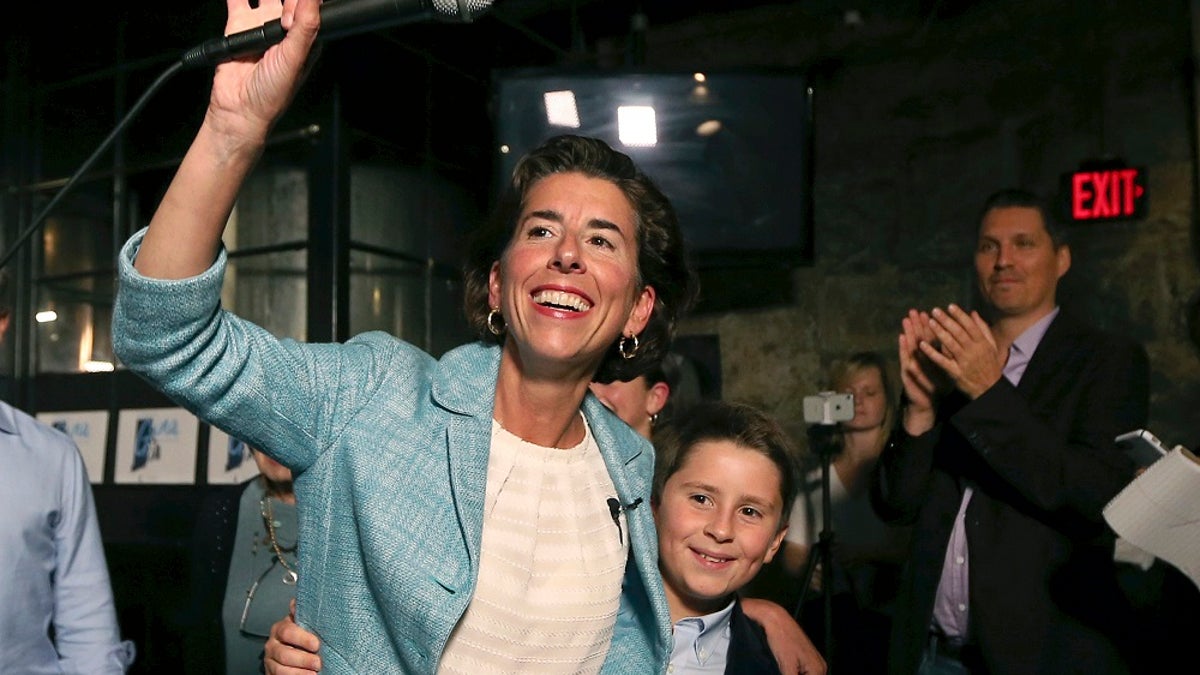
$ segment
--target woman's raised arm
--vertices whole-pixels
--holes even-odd
[[[207,269],[215,259],[226,222],[242,184],[262,152],[268,132],[291,101],[302,80],[319,25],[319,0],[285,0],[284,4],[261,2],[253,9],[247,0],[227,0],[226,34],[255,27],[279,17],[287,33],[284,39],[262,54],[243,57],[220,64],[216,67],[209,104],[203,123],[153,217],[134,264],[140,273],[149,277],[171,279],[191,277]]]

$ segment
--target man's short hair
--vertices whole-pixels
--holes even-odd
[[[985,199],[984,204],[979,213],[978,223],[981,227],[984,218],[988,212],[994,209],[1015,207],[1022,208],[1031,208],[1037,210],[1041,216],[1045,228],[1056,248],[1067,244],[1067,230],[1056,218],[1054,211],[1043,197],[1031,191],[1020,188],[1006,188],[994,192]]]

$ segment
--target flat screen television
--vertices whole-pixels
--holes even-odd
[[[691,71],[512,69],[493,72],[492,106],[497,154],[495,194],[504,187],[519,156],[549,137],[566,133],[598,137],[631,156],[673,202],[694,262],[700,268],[794,267],[810,264],[813,258],[811,204],[812,151],[811,90],[805,74],[789,70]]]

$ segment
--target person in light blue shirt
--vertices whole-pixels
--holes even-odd
[[[798,487],[791,443],[775,421],[750,405],[702,400],[679,415],[679,421],[655,433],[654,441],[658,454],[651,505],[658,535],[659,563],[673,626],[673,645],[668,671],[672,675],[709,673],[776,674],[780,672],[761,626],[746,617],[737,594],[778,551],[788,528],[788,518]],[[824,672],[824,661],[816,656],[801,667],[802,672]]]
[[[76,447],[67,436],[7,404],[0,403],[0,522],[0,570],[4,570],[4,581],[0,586],[0,673],[124,673],[133,660],[133,643],[121,643],[110,583],[86,470]]]
[[[133,643],[121,641],[116,613],[89,480],[79,450],[67,435],[0,401],[0,567],[4,578],[0,586],[0,673],[30,675],[45,673],[82,673],[107,675],[126,672],[134,657]],[[10,320],[7,275],[0,273],[0,342]]]

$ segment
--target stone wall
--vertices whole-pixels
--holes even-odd
[[[1154,12],[1134,0],[1098,3],[985,2],[948,19],[865,12],[860,26],[844,25],[839,11],[806,9],[808,2],[705,17],[682,25],[652,27],[646,41],[647,66],[706,69],[764,66],[813,68],[815,87],[815,263],[794,271],[791,305],[692,316],[682,333],[719,335],[724,396],[764,407],[801,431],[803,397],[822,389],[824,368],[834,359],[856,349],[877,349],[894,358],[900,318],[908,308],[971,302],[974,284],[971,259],[978,206],[992,189],[1019,185],[1049,194],[1057,192],[1059,177],[1085,159],[1117,157],[1148,168],[1150,210],[1145,220],[1071,227],[1074,266],[1060,287],[1060,303],[1100,325],[1135,336],[1147,346],[1153,366],[1151,428],[1168,443],[1200,444],[1200,349],[1189,342],[1184,317],[1188,299],[1200,291],[1195,218],[1195,151],[1192,142],[1189,18],[1186,2],[1156,3]]]

